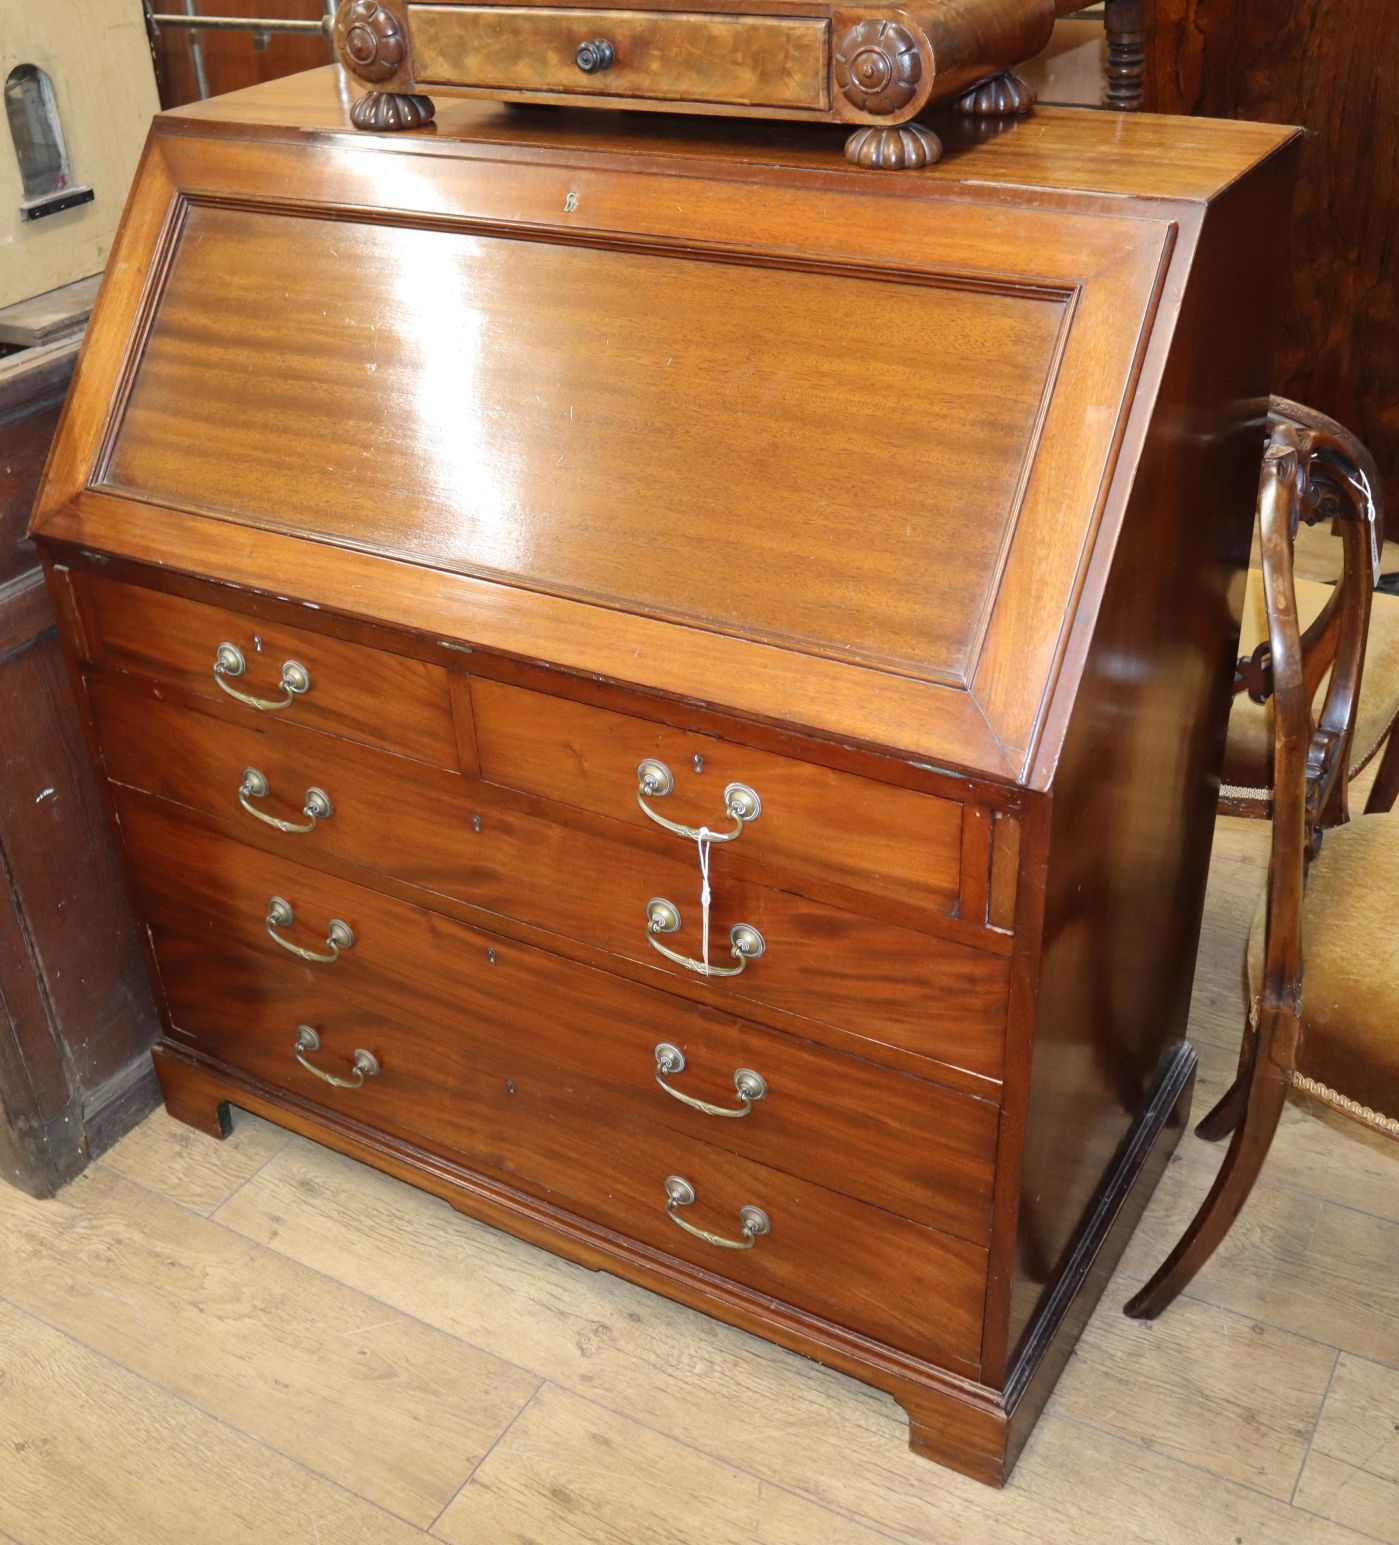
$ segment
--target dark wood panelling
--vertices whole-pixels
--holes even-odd
[[[4,1176],[36,1194],[49,1194],[150,1108],[155,1096],[145,1053],[158,1028],[124,885],[115,862],[101,800],[72,701],[72,688],[62,651],[46,618],[43,632],[0,659],[0,847],[0,1044],[0,1093],[14,1150]]]
[[[1148,106],[1155,110],[1302,125],[1307,128],[1291,222],[1279,222],[1278,239],[1290,230],[1291,272],[1271,389],[1323,411],[1348,426],[1375,454],[1388,495],[1390,537],[1399,534],[1399,211],[1399,26],[1390,0],[1158,0],[1149,51]]]

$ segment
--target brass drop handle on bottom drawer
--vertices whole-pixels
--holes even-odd
[[[285,938],[276,930],[292,926],[295,921],[294,909],[284,898],[273,896],[269,901],[265,924],[270,937],[283,948],[305,960],[321,963],[331,963],[338,959],[341,953],[354,945],[355,937],[350,926],[338,919],[332,919],[327,927],[326,952],[312,951]]]
[[[654,1050],[656,1065],[655,1081],[672,1098],[706,1115],[724,1118],[739,1118],[749,1115],[755,1102],[764,1098],[767,1092],[767,1084],[761,1075],[751,1069],[739,1068],[732,1077],[741,1103],[739,1108],[722,1107],[703,1101],[684,1093],[667,1083],[665,1075],[676,1075],[684,1070],[687,1062],[679,1048],[669,1043],[659,1043]]]
[[[761,956],[766,948],[765,940],[757,929],[745,923],[737,923],[729,929],[730,953],[739,963],[733,967],[720,967],[683,955],[662,943],[657,935],[677,932],[681,926],[681,916],[677,907],[664,898],[653,898],[647,905],[647,939],[651,946],[665,958],[699,975],[707,977],[732,977],[742,973],[750,961]]]
[[[297,1029],[297,1037],[293,1048],[296,1061],[309,1072],[326,1083],[338,1088],[361,1088],[367,1078],[378,1076],[381,1070],[377,1058],[368,1050],[361,1048],[355,1050],[353,1062],[353,1078],[343,1078],[318,1068],[308,1060],[306,1054],[319,1051],[321,1047],[320,1035],[310,1026],[301,1024]]]
[[[245,810],[259,820],[280,831],[288,833],[307,833],[315,830],[320,821],[328,819],[334,814],[332,802],[324,790],[313,786],[306,790],[303,813],[308,819],[304,822],[292,822],[272,816],[256,808],[250,801],[267,797],[270,787],[266,776],[255,768],[249,767],[244,769],[238,791],[239,802]]]
[[[280,711],[292,705],[296,697],[309,691],[311,683],[306,667],[291,659],[282,664],[280,679],[282,696],[277,699],[260,698],[244,692],[230,685],[228,678],[243,676],[246,670],[246,660],[241,650],[231,642],[223,642],[218,647],[213,668],[215,681],[225,693],[242,703],[260,711]]]
[[[755,1206],[745,1206],[740,1209],[739,1215],[742,1237],[737,1240],[706,1231],[680,1217],[678,1209],[691,1205],[696,1201],[696,1193],[690,1182],[682,1177],[673,1175],[666,1179],[667,1213],[672,1222],[690,1234],[716,1247],[734,1250],[745,1250],[753,1248],[757,1237],[771,1233],[771,1223],[767,1213]]]
[[[667,797],[674,789],[674,777],[667,765],[655,759],[645,759],[639,765],[637,771],[638,784],[637,799],[639,806],[652,821],[674,834],[692,841],[704,840],[709,843],[725,843],[737,840],[747,823],[758,819],[762,810],[761,800],[753,789],[741,783],[730,783],[723,792],[725,814],[736,823],[731,831],[715,832],[706,827],[695,828],[671,821],[647,805],[647,798]]]

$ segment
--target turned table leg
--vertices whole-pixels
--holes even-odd
[[[1155,0],[1105,0],[1105,28],[1107,36],[1107,58],[1103,105],[1121,111],[1139,111],[1143,103],[1147,40],[1154,20]]]

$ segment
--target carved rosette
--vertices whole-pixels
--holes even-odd
[[[345,68],[362,80],[375,84],[391,79],[403,69],[407,55],[407,41],[404,23],[396,13],[376,0],[342,0],[334,18],[333,39],[336,53]]]
[[[1022,116],[1032,111],[1036,102],[1034,90],[1025,79],[1010,70],[981,83],[957,98],[956,111],[974,117],[999,118]]]
[[[393,81],[410,84],[409,44],[401,0],[389,5],[376,0],[341,0],[333,23],[333,42],[338,59],[351,74],[372,85]],[[435,107],[429,97],[406,92],[371,90],[352,105],[350,117],[356,128],[381,132],[415,129],[432,122]]]
[[[848,137],[845,147],[845,157],[851,163],[867,169],[889,171],[913,170],[934,163],[940,159],[943,146],[938,136],[916,122],[897,126],[871,125],[858,129]]]
[[[839,38],[834,57],[834,74],[837,87],[848,102],[859,111],[880,116],[891,115],[908,106],[916,97],[923,70],[918,40],[904,25],[888,19],[868,18],[847,29]]]

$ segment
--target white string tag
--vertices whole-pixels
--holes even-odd
[[[700,898],[702,913],[702,949],[703,971],[705,975],[710,974],[709,947],[711,895],[710,878],[710,833],[707,827],[701,826],[696,836],[701,880]]]

